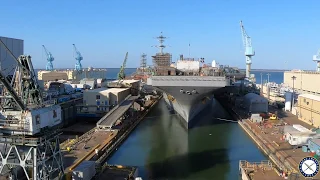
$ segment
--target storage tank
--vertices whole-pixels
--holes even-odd
[[[292,92],[285,92],[285,111],[291,111],[292,97]]]

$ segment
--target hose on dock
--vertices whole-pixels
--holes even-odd
[[[215,118],[213,119],[217,119],[221,121],[225,121],[229,122],[238,123],[238,121],[226,119],[220,118]]]

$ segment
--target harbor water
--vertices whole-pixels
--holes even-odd
[[[134,166],[138,166],[140,176],[145,179],[215,179],[224,180],[222,179],[233,180],[238,179],[238,172],[239,160],[258,161],[267,159],[254,143],[236,123],[229,122],[216,119],[216,118],[231,119],[228,115],[218,103],[214,101],[212,105],[204,110],[196,117],[198,122],[195,127],[188,131],[185,130],[180,123],[181,118],[177,115],[169,113],[164,100],[161,100],[128,138],[107,161],[108,164],[117,164]]]
[[[258,148],[246,133],[241,129],[237,123],[220,120],[216,118],[231,119],[229,116],[217,102],[213,101],[213,105],[205,109],[195,118],[198,122],[195,127],[188,131],[184,129],[180,123],[181,119],[178,115],[169,112],[163,99],[161,100],[141,123],[107,161],[108,164],[117,164],[135,166],[139,167],[139,175],[144,179],[206,179],[233,180],[238,179],[238,172],[239,160],[257,161],[266,160],[267,158]],[[283,79],[283,72],[268,72],[271,74],[269,77],[271,82],[282,83]],[[263,81],[267,79],[267,72],[257,72],[253,72],[259,82],[260,73],[263,73]],[[116,77],[116,73],[112,73],[108,70],[108,78]],[[129,75],[135,69],[127,69]],[[114,68],[112,71],[117,72]]]

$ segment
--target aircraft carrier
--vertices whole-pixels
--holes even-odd
[[[163,96],[169,108],[177,113],[182,117],[184,126],[188,129],[192,127],[196,122],[194,120],[196,115],[200,113],[205,107],[212,103],[213,98],[216,91],[227,86],[232,85],[232,81],[236,79],[245,77],[245,74],[241,74],[238,69],[219,65],[213,60],[211,65],[204,64],[204,58],[197,59],[191,58],[184,58],[182,54],[176,64],[171,61],[171,54],[162,52],[165,47],[163,44],[165,38],[162,34],[158,38],[160,45],[157,46],[161,51],[154,56],[152,56],[154,65],[152,75],[147,80],[147,84],[152,86],[162,91],[163,92]]]

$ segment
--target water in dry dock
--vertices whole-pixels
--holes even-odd
[[[130,165],[139,167],[139,175],[145,179],[197,179],[238,180],[238,166],[239,160],[258,161],[267,159],[252,141],[238,125],[237,123],[227,123],[213,118],[216,117],[229,119],[228,114],[222,109],[218,103],[214,102],[212,106],[204,110],[196,119],[199,123],[192,129],[187,131],[180,125],[178,116],[169,113],[163,100],[161,100],[148,115],[148,116],[118,149],[107,162],[110,164]]]

